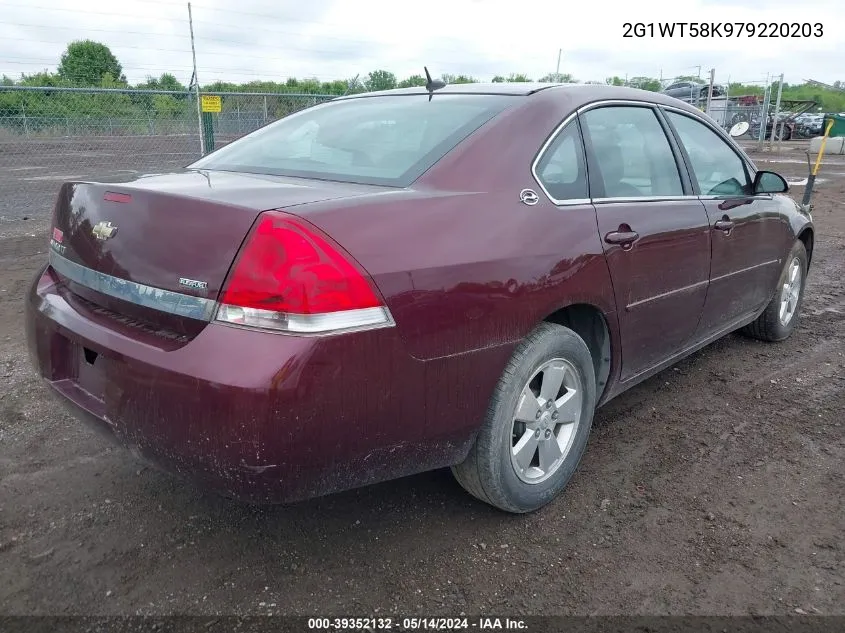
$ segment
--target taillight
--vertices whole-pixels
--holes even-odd
[[[224,286],[216,316],[217,321],[250,327],[299,333],[320,333],[392,325],[392,318],[367,274],[333,241],[314,227],[288,214],[273,211],[263,213],[244,245]]]

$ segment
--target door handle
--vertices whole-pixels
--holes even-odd
[[[714,222],[714,228],[725,232],[729,232],[735,227],[734,222],[726,217]]]
[[[605,235],[605,242],[612,244],[619,244],[623,246],[623,248],[632,246],[630,245],[639,238],[639,234],[637,232],[630,230],[625,231],[616,231],[610,232]]]

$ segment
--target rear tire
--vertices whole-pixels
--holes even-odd
[[[797,239],[791,250],[778,282],[777,289],[774,296],[762,314],[750,324],[742,328],[741,332],[750,337],[769,342],[783,341],[792,334],[798,322],[803,301],[808,267],[808,258],[804,244]]]
[[[596,399],[596,386],[594,368],[588,346],[574,331],[559,325],[543,322],[520,344],[509,361],[491,399],[483,425],[466,459],[451,469],[458,482],[473,496],[504,511],[515,513],[531,512],[549,503],[563,490],[573,474],[585,449],[592,422]]]

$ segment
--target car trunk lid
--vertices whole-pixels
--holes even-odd
[[[208,321],[230,267],[253,223],[261,211],[370,193],[381,188],[362,185],[228,173],[187,171],[172,174],[144,177],[116,183],[73,182],[63,185],[56,204],[51,239],[51,263],[71,292],[86,301],[123,315],[159,322],[183,332]]]

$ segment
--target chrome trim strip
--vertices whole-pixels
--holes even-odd
[[[697,112],[693,112],[676,106],[663,104],[655,102],[624,99],[608,99],[585,104],[566,117],[555,129],[539,150],[531,166],[531,172],[535,181],[551,202],[557,206],[572,206],[592,203],[623,202],[649,202],[665,200],[676,200],[697,199],[704,200],[729,198],[729,196],[698,196],[694,195],[672,196],[648,196],[633,198],[627,197],[560,200],[553,197],[542,183],[537,173],[537,166],[550,146],[565,127],[575,118],[583,113],[595,108],[610,105],[629,105],[667,110],[690,117],[708,127],[729,144],[734,151],[752,171],[752,176],[759,170],[750,158],[738,144],[709,118]],[[758,199],[772,199],[771,195]],[[755,195],[747,197],[759,198]]]
[[[531,165],[531,172],[534,179],[537,184],[551,202],[557,206],[573,206],[577,205],[590,204],[590,198],[566,200],[559,200],[553,197],[544,185],[537,174],[537,166],[543,157],[549,146],[554,142],[561,131],[573,120],[579,115],[577,110],[568,116],[554,129],[552,133],[541,147]]]
[[[631,105],[655,109],[661,104],[646,101],[612,99],[598,101],[583,105],[565,118],[555,129],[540,149],[531,165],[531,172],[535,181],[551,202],[557,206],[571,206],[589,204],[597,201],[618,200],[628,200],[624,198],[577,199],[559,200],[553,197],[542,183],[536,171],[538,165],[548,148],[555,140],[560,133],[571,121],[584,112],[594,108],[609,105]],[[697,197],[695,196],[682,196],[683,199]],[[642,197],[636,200],[644,200]],[[659,199],[667,199],[663,197]]]
[[[679,196],[647,196],[635,197],[627,196],[623,197],[599,198],[595,198],[591,201],[595,204],[610,203],[623,203],[649,202],[672,201],[680,201],[693,200],[698,201],[701,197],[694,195],[683,195]]]
[[[91,269],[71,261],[50,249],[48,259],[50,266],[63,276],[76,283],[103,294],[148,308],[184,317],[210,322],[216,307],[216,301],[166,290],[126,280]]]
[[[609,105],[627,105],[642,106],[654,108],[659,107],[660,104],[651,101],[627,99],[607,99],[593,102],[583,105],[577,109],[576,113],[580,114],[594,108]]]
[[[702,195],[697,197],[701,200],[720,200],[724,201],[741,200],[769,200],[773,199],[773,194],[754,194],[750,195]]]
[[[307,315],[298,315],[251,308],[243,308],[220,303],[214,317],[214,323],[222,325],[251,330],[258,330],[282,335],[311,336],[321,336],[364,331],[395,326],[395,322],[389,309],[385,306]],[[241,310],[243,316],[248,318],[253,322],[247,323],[226,319],[228,310]]]
[[[750,158],[736,141],[712,120],[709,116],[695,113],[672,105],[657,104],[658,108],[675,112],[682,115],[685,115],[698,121],[708,127],[724,140],[728,142],[729,145],[752,170],[752,176],[759,170]]]
[[[690,291],[699,287],[710,283],[709,279],[697,282],[681,288],[670,290],[666,292],[631,303],[626,306],[626,310],[630,311],[632,309],[647,303],[668,297],[680,293]]]
[[[740,274],[751,271],[755,269],[774,264],[779,264],[781,260],[771,260],[757,264],[738,270],[729,272],[729,273],[716,277],[711,278],[710,282],[712,283],[718,281]]]

